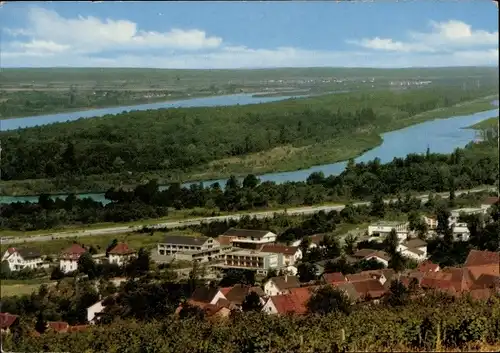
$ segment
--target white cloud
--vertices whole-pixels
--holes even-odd
[[[371,39],[353,40],[349,40],[348,43],[353,44],[369,49],[409,53],[412,52],[437,52],[454,51],[460,49],[464,49],[468,50],[475,47],[498,47],[498,31],[493,32],[489,32],[482,30],[473,30],[471,26],[463,22],[455,20],[450,20],[445,22],[430,21],[431,31],[427,33],[413,32],[409,32],[410,41],[396,41],[390,38],[382,38],[376,37]]]
[[[172,29],[163,33],[141,30],[136,23],[127,20],[103,19],[92,17],[63,18],[56,12],[33,7],[27,14],[27,27],[4,29],[10,41],[5,41],[0,55],[4,67],[44,67],[59,66],[92,67],[147,67],[170,68],[235,68],[333,66],[356,67],[384,67],[494,65],[498,62],[498,34],[472,28],[463,22],[451,21],[440,23],[431,22],[432,30],[428,33],[409,32],[407,41],[376,37],[370,39],[352,40],[348,42],[358,46],[359,50],[310,50],[288,47],[281,47],[270,49],[252,48],[241,45],[226,45],[220,37],[210,35],[199,29]]]
[[[67,19],[60,16],[55,12],[40,8],[31,8],[28,13],[28,28],[6,29],[7,33],[15,37],[28,37],[29,41],[25,43],[15,42],[11,44],[17,49],[22,48],[27,55],[32,54],[32,50],[38,54],[41,43],[46,43],[46,49],[52,42],[52,48],[59,52],[64,51],[84,54],[99,53],[105,50],[113,50],[168,49],[195,50],[209,48],[215,48],[221,45],[223,39],[213,36],[208,36],[205,32],[195,29],[184,30],[180,29],[175,29],[162,33],[150,31],[139,30],[136,23],[126,20],[114,20],[110,19],[102,20],[92,16]],[[47,54],[52,54],[51,50],[47,50]]]

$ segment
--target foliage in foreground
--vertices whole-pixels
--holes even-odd
[[[448,347],[464,347],[479,343],[497,345],[500,341],[500,300],[496,296],[488,302],[474,302],[468,299],[455,299],[439,296],[433,296],[417,300],[408,305],[395,307],[371,305],[357,307],[347,315],[339,312],[326,315],[271,317],[261,313],[245,313],[235,315],[226,322],[215,322],[194,318],[178,319],[168,316],[160,321],[138,322],[133,320],[117,321],[110,325],[94,327],[76,334],[45,334],[40,337],[33,337],[16,333],[4,340],[4,349],[20,351],[35,351],[132,352],[163,352],[167,353],[202,352],[238,353],[245,352],[331,352],[339,349],[351,351],[402,350],[438,350]]]

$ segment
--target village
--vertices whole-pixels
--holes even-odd
[[[344,246],[341,255],[334,258],[311,262],[310,253],[325,250],[331,240],[327,234],[318,234],[286,244],[278,242],[278,235],[268,230],[259,230],[231,228],[217,237],[193,236],[168,232],[150,253],[147,259],[159,267],[175,263],[191,263],[190,267],[176,269],[178,278],[188,278],[195,267],[203,268],[200,285],[176,308],[177,315],[186,306],[195,307],[204,312],[205,317],[228,317],[233,311],[241,311],[245,301],[253,296],[260,310],[268,314],[304,314],[308,312],[308,302],[318,289],[328,285],[345,294],[351,304],[366,303],[375,305],[389,295],[394,281],[398,281],[410,289],[413,295],[421,296],[430,291],[442,292],[457,297],[466,295],[476,300],[486,300],[496,293],[500,293],[499,252],[471,250],[462,266],[448,266],[442,268],[429,260],[426,240],[442,236],[437,233],[438,223],[436,218],[423,216],[420,220],[426,231],[424,235],[411,229],[408,222],[378,222],[371,224],[362,232],[346,234],[342,239]],[[90,257],[96,264],[108,264],[122,268],[138,258],[138,251],[121,242],[112,244],[105,254],[89,254],[89,250],[76,242],[56,257],[42,256],[38,250],[31,248],[8,248],[2,257],[2,266],[8,265],[11,272],[44,269],[59,273],[61,278],[78,274],[84,256]],[[497,198],[487,198],[480,207],[451,210],[448,221],[454,242],[468,242],[470,235],[467,223],[462,222],[463,217],[469,215],[487,215]],[[99,299],[87,308],[87,324],[71,325],[66,322],[50,321],[46,323],[47,329],[58,332],[73,332],[97,323],[106,306],[106,297],[99,293]],[[235,271],[241,276],[250,272],[255,278],[255,284],[238,283],[228,286],[221,286],[216,283],[228,272]],[[18,316],[2,311],[0,318],[2,332],[8,332],[19,320]],[[413,263],[411,268],[396,268],[391,262],[395,254]],[[117,287],[127,281],[127,277],[115,277],[110,280]],[[394,242],[392,254],[387,248],[387,241],[392,237]],[[339,263],[356,270],[338,271]],[[353,243],[351,248],[345,246],[349,241]]]

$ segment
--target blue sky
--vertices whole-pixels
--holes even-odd
[[[490,65],[498,65],[498,10],[490,0],[460,1],[443,1],[421,0],[408,2],[380,1],[373,2],[150,2],[70,2],[6,3],[0,10],[2,43],[0,58],[2,67],[33,67],[66,66],[192,68],[232,68],[317,66],[382,67]]]

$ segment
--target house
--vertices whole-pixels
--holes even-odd
[[[399,240],[402,241],[406,239],[408,235],[409,229],[408,230],[409,222],[379,222],[368,226],[368,236],[370,236],[370,240],[382,241],[393,229],[395,230]]]
[[[122,266],[128,263],[131,259],[135,257],[136,253],[134,250],[129,248],[127,244],[120,242],[108,252],[108,258],[110,264],[115,264],[119,266]]]
[[[471,287],[471,290],[489,288],[489,289],[493,289],[497,292],[499,292],[500,290],[500,276],[493,275],[487,274],[482,274],[475,280]]]
[[[61,322],[47,322],[47,330],[53,331],[59,333],[65,333],[69,331],[69,327],[70,327],[68,323],[60,321]]]
[[[481,275],[486,274],[497,276],[500,276],[500,269],[499,271],[500,263],[500,252],[484,251],[475,250],[471,250],[468,255],[464,265],[465,268],[467,268],[475,279],[479,278]]]
[[[263,306],[265,302],[263,298],[265,294],[260,287],[256,286],[250,286],[241,284],[237,284],[231,287],[223,288],[222,287],[221,291],[224,295],[226,300],[234,307],[240,309],[247,295],[253,292],[257,294],[260,298],[261,303]],[[220,298],[216,303],[222,302]]]
[[[30,248],[17,248],[11,247],[6,250],[2,258],[2,262],[5,261],[8,263],[10,271],[19,271],[25,269],[29,269],[33,270],[41,267],[43,262],[40,252],[38,250]]]
[[[236,239],[238,238],[234,236],[220,235],[216,238],[219,243],[221,247],[231,247],[234,239]]]
[[[293,266],[296,262],[302,258],[302,252],[298,247],[288,246],[280,244],[264,244],[260,249],[261,252],[278,254],[279,263],[279,267],[289,266]]]
[[[76,271],[78,268],[78,261],[82,254],[83,254],[87,251],[83,247],[75,243],[70,246],[70,247],[63,251],[60,257],[60,268],[63,273],[68,273]]]
[[[379,280],[370,278],[366,278],[363,280],[359,280],[352,282],[350,282],[353,286],[358,294],[360,299],[366,301],[373,300],[377,300],[384,296],[387,292],[387,289],[383,286]]]
[[[264,291],[266,295],[271,296],[281,295],[290,293],[290,289],[295,288],[299,288],[301,285],[298,277],[285,275],[286,276],[273,277],[266,281],[264,285]]]
[[[445,268],[441,271],[437,272],[428,272],[424,273],[419,285],[424,289],[431,289],[445,292],[452,295],[458,295],[469,290],[474,282],[472,275],[466,268]]]
[[[3,333],[10,333],[12,327],[13,327],[19,323],[19,316],[8,313],[0,313],[0,332]]]
[[[211,287],[201,286],[196,288],[189,299],[188,302],[193,305],[202,304],[211,304],[215,305],[221,299],[228,300],[222,290],[216,287]]]
[[[324,273],[322,276],[322,280],[327,284],[333,285],[340,284],[348,282],[347,281],[346,277],[340,272],[335,272],[333,273]]]
[[[312,291],[316,288],[314,287],[303,287],[299,288],[292,288],[288,294],[274,296],[270,296],[263,308],[262,311],[269,314],[275,314],[282,315],[291,314],[302,315],[308,312],[307,304],[312,295]]]
[[[219,258],[222,252],[219,242],[213,238],[200,236],[172,235],[168,234],[161,243],[157,244],[158,255],[163,256],[170,256],[178,260],[205,262],[211,261]]]
[[[459,222],[458,222],[451,225],[452,231],[452,233],[454,241],[468,241],[470,237],[470,231],[469,231],[467,223]]]
[[[431,217],[423,216],[422,218],[425,223],[426,224],[429,231],[434,231],[436,228],[438,223],[436,218],[435,217]]]
[[[440,271],[440,266],[437,264],[435,264],[430,261],[425,261],[421,263],[418,265],[417,270],[424,273],[427,272],[436,272]]]
[[[270,253],[264,253],[259,251],[248,249],[233,249],[235,250],[222,254],[221,257],[222,263],[214,266],[223,269],[240,269],[256,271],[257,274],[263,275],[267,275],[268,271],[272,269],[279,269],[279,258],[278,254]]]
[[[388,267],[390,259],[390,255],[387,253],[383,251],[371,249],[360,249],[352,256],[355,258],[359,260],[365,260],[367,261],[372,259],[377,261],[381,263],[386,267]]]
[[[95,324],[97,320],[97,314],[99,314],[103,312],[105,307],[103,304],[103,300],[100,300],[87,308],[87,322],[90,324]]]
[[[370,270],[368,271],[363,271],[359,273],[351,274],[347,275],[346,278],[349,283],[359,282],[360,281],[365,281],[370,279],[374,279],[378,281],[383,285],[386,283],[387,279],[385,276],[383,272],[375,270]]]
[[[426,260],[428,256],[427,255],[427,242],[417,238],[413,239],[407,240],[398,245],[397,250],[399,252],[404,256],[409,258],[420,262]]]
[[[335,289],[340,290],[346,294],[349,299],[352,303],[358,302],[361,298],[355,287],[352,283],[346,282],[344,283],[339,283],[331,285],[335,288]]]
[[[241,229],[231,228],[222,234],[225,236],[235,237],[232,241],[233,246],[242,248],[255,249],[264,244],[269,243],[273,243],[277,240],[277,235],[269,231],[265,230],[255,230]]]

